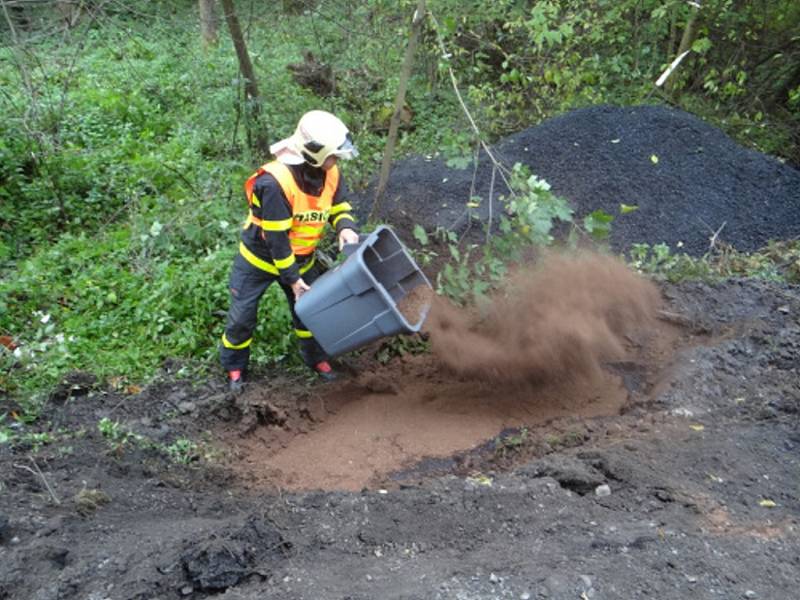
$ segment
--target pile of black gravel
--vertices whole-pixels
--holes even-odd
[[[612,228],[611,247],[620,252],[637,242],[664,243],[696,256],[708,251],[710,237],[719,230],[718,239],[744,251],[754,251],[773,239],[788,239],[800,235],[800,172],[774,158],[740,146],[720,130],[683,111],[658,106],[620,107],[599,106],[572,111],[504,139],[493,150],[508,167],[519,161],[550,183],[554,191],[570,200],[579,218],[599,208],[616,216]],[[428,228],[443,227],[461,229],[466,224],[466,207],[473,178],[473,166],[463,170],[450,169],[438,158],[415,157],[395,163],[379,217],[392,221],[407,219]],[[484,199],[478,211],[480,218],[487,219],[491,169],[485,154],[479,162],[474,193]],[[370,188],[361,198],[361,212],[368,212],[373,192]],[[639,207],[636,211],[621,216],[618,209],[622,203]],[[498,178],[495,184],[494,198],[506,191]]]

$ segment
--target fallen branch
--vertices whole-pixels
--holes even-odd
[[[45,476],[35,461],[31,456],[28,456],[29,461],[33,464],[33,469],[25,465],[12,464],[14,467],[20,469],[25,470],[38,477],[42,480],[53,501],[56,505],[60,505],[61,503]]]

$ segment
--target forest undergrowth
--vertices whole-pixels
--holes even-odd
[[[81,14],[67,24],[45,6],[22,14],[4,9],[0,69],[0,209],[0,392],[17,398],[17,418],[34,419],[47,390],[69,371],[88,371],[120,388],[149,379],[166,360],[180,360],[185,376],[197,376],[213,367],[227,304],[227,277],[245,207],[240,185],[266,157],[264,142],[286,137],[304,111],[321,107],[336,113],[351,126],[361,154],[344,168],[351,187],[362,190],[379,169],[415,2],[333,0],[329,2],[285,2],[265,13],[245,1],[235,3],[261,91],[258,99],[247,98],[234,50],[222,20],[218,44],[202,44],[196,2],[86,2]],[[426,21],[407,95],[397,154],[443,155],[453,168],[468,168],[479,141],[449,83],[450,68],[486,142],[573,108],[595,104],[667,103],[689,110],[719,126],[743,144],[799,164],[800,86],[800,7],[793,2],[753,3],[713,0],[697,15],[687,3],[664,0],[583,3],[570,0],[529,3],[504,0],[477,11],[459,1],[428,2],[433,19]],[[572,218],[566,205],[537,201],[536,178],[518,177],[517,196],[525,210],[511,208],[508,225],[492,246],[473,251],[440,231],[450,261],[439,282],[439,292],[466,302],[502,276],[501,250],[522,238],[531,244],[551,243],[550,227]],[[660,247],[635,248],[631,260],[642,271],[672,278],[757,275],[780,279],[797,277],[800,254],[796,241],[776,244],[751,257],[727,249],[705,259],[692,259]],[[264,302],[253,364],[297,367],[288,313],[282,301]],[[653,84],[687,42],[690,54],[665,86]],[[605,216],[597,215],[578,229],[603,236]],[[428,232],[416,231],[417,252],[429,254]],[[468,262],[469,252],[482,257]]]

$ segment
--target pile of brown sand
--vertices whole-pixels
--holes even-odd
[[[522,382],[541,383],[562,379],[593,378],[598,375],[602,364],[622,358],[627,337],[651,323],[660,302],[660,295],[655,285],[632,272],[620,261],[611,257],[588,253],[546,255],[536,266],[522,269],[514,274],[478,315],[439,299],[432,308],[426,324],[434,351],[443,364],[464,377],[502,382]]]

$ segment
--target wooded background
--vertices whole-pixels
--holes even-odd
[[[452,166],[467,167],[479,140],[489,142],[571,108],[597,104],[666,103],[694,113],[719,126],[743,144],[800,165],[800,4],[795,0],[538,0],[398,0],[284,0],[280,3],[251,0],[0,0],[0,108],[0,334],[24,343],[28,365],[40,365],[35,377],[44,382],[69,368],[85,367],[116,374],[142,375],[169,356],[212,359],[227,302],[226,278],[242,211],[241,183],[267,156],[268,144],[290,134],[302,112],[320,107],[338,114],[351,128],[362,155],[345,167],[351,187],[362,187],[377,175],[387,147],[397,153],[441,154]],[[255,361],[279,360],[291,354],[286,315],[281,311],[263,323],[260,338],[270,341]],[[4,355],[2,387],[8,388],[20,358]],[[662,86],[654,83],[669,65],[685,51],[689,52]],[[466,107],[480,133],[469,123]]]

